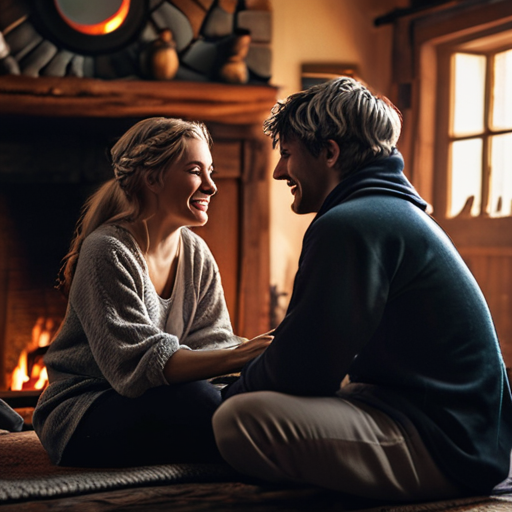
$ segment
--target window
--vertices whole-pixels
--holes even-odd
[[[451,114],[449,119],[448,152],[448,195],[447,214],[448,218],[460,215],[475,217],[480,216],[503,217],[512,215],[512,48],[489,51],[476,51],[479,46],[488,46],[488,41],[483,39],[466,44],[452,52],[450,58],[450,78]]]

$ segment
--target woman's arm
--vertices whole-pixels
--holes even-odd
[[[233,349],[197,350],[180,349],[173,354],[168,360],[164,367],[164,375],[170,384],[179,383],[209,378],[221,375],[240,371],[246,363],[250,361],[262,353],[271,342],[273,338],[270,332],[258,336]]]

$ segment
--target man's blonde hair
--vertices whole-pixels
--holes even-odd
[[[318,156],[329,140],[334,140],[340,147],[339,167],[344,176],[378,158],[390,155],[398,140],[401,129],[401,115],[397,108],[386,98],[373,95],[363,84],[349,77],[341,77],[315,86],[290,96],[285,101],[280,101],[273,107],[271,115],[263,124],[264,133],[272,138],[274,148],[281,139],[285,140],[289,137],[297,137],[314,156]]]

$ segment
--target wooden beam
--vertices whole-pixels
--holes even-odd
[[[0,115],[56,116],[69,117],[143,117],[157,115],[178,117],[229,124],[259,124],[268,116],[276,98],[276,88],[270,86],[248,85],[232,85],[208,82],[158,81],[120,80],[110,81],[72,77],[34,77],[7,75],[0,77]]]

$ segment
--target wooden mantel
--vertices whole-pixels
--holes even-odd
[[[120,80],[105,80],[70,77],[32,77],[16,75],[0,76],[0,115],[62,116],[67,117],[143,117],[158,115],[196,119],[224,124],[260,124],[268,115],[276,100],[276,88],[272,86],[248,85],[235,85],[207,82]]]

